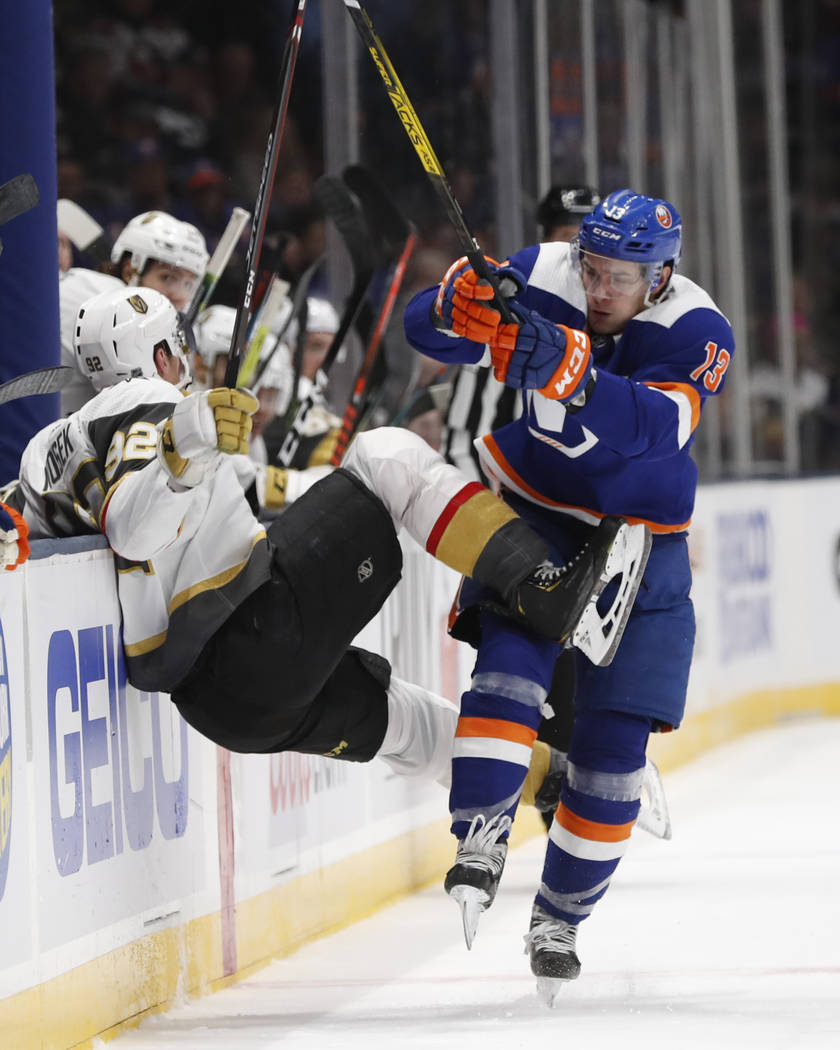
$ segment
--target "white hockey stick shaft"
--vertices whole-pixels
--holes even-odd
[[[226,226],[208,263],[204,277],[185,315],[186,321],[191,324],[210,299],[250,218],[250,212],[237,206],[233,210]]]
[[[267,291],[256,313],[251,337],[238,375],[237,386],[249,386],[255,374],[265,340],[270,333],[271,325],[287,299],[290,284],[275,274],[272,278]]]

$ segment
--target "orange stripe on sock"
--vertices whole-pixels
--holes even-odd
[[[486,490],[479,482],[472,482],[463,487],[447,504],[430,533],[426,545],[427,551],[432,555],[436,554],[437,547],[448,525],[459,508],[467,501],[478,492]]]
[[[515,722],[499,719],[475,717],[460,717],[458,724],[456,736],[467,737],[486,737],[507,740],[531,747],[537,735],[537,731]]]
[[[635,821],[619,825],[611,825],[593,821],[583,818],[569,810],[561,803],[555,814],[555,818],[561,826],[578,837],[592,841],[609,842],[620,842],[629,838]]]

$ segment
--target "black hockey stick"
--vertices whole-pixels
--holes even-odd
[[[314,197],[339,230],[352,262],[354,275],[353,283],[345,304],[338,328],[332,339],[324,360],[308,395],[300,404],[278,454],[280,464],[287,467],[291,464],[300,444],[305,419],[326,385],[326,376],[349,332],[363,303],[374,274],[374,262],[369,231],[359,204],[340,177],[325,175],[318,180],[313,188]]]
[[[362,206],[366,221],[375,240],[377,249],[381,257],[388,261],[398,258],[410,233],[414,230],[413,224],[404,216],[380,180],[370,169],[358,164],[346,166],[342,173],[343,180],[359,200]]]
[[[341,177],[361,204],[367,225],[372,237],[377,266],[386,269],[395,265],[404,249],[406,241],[413,228],[400,211],[384,187],[372,172],[360,165],[350,165],[344,169]],[[374,302],[369,299],[364,304],[358,315],[356,326],[359,335],[366,346],[369,342],[376,325],[379,309],[374,309]]]
[[[0,186],[0,227],[39,204],[40,196],[36,181],[31,174],[25,173],[14,177]],[[2,243],[0,239],[0,253],[2,253]]]
[[[383,302],[367,340],[366,351],[345,410],[340,433],[330,461],[332,465],[339,465],[362,416],[371,379],[380,354],[380,349],[405,272],[407,263],[416,243],[416,231],[412,223],[406,220],[377,179],[366,169],[358,165],[345,168],[343,179],[357,195],[362,204],[369,226],[377,232],[381,252],[392,257],[393,269]],[[399,254],[393,258],[395,250]]]
[[[253,316],[253,296],[277,164],[279,148],[284,128],[292,81],[301,37],[306,0],[296,0],[296,8],[288,33],[281,64],[278,98],[268,139],[254,210],[254,217],[246,257],[246,279],[242,296],[238,305],[233,334],[224,380],[226,386],[234,388],[238,377],[246,334]]]
[[[338,466],[357,427],[364,409],[366,396],[372,373],[377,362],[383,334],[388,325],[396,298],[404,276],[407,263],[416,243],[416,233],[412,231],[396,264],[388,287],[385,299],[369,342],[344,414],[341,430],[330,460],[332,465]]]
[[[466,256],[475,272],[492,285],[496,293],[493,302],[506,324],[516,320],[498,286],[498,282],[491,272],[477,241],[468,228],[461,208],[446,178],[443,168],[384,48],[375,31],[369,16],[358,0],[343,0],[364,44],[376,67],[405,132],[414,148],[428,177],[445,207]]]

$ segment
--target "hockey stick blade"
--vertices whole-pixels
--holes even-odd
[[[354,280],[341,317],[338,329],[332,339],[328,350],[309,395],[301,403],[278,453],[278,460],[282,466],[290,466],[300,444],[305,419],[325,388],[327,374],[350,330],[363,303],[374,274],[374,266],[370,242],[370,236],[359,205],[341,179],[326,175],[318,180],[312,190],[316,199],[335,224],[344,241],[353,264]]]
[[[192,324],[201,310],[206,307],[216,287],[251,216],[247,210],[237,206],[233,208],[225,228],[208,263],[204,276],[185,314],[185,319],[188,324]]]
[[[416,237],[413,227],[408,226],[408,234],[401,253],[395,264],[386,294],[372,333],[368,341],[363,361],[361,365],[343,417],[342,427],[330,460],[332,465],[339,465],[353,435],[358,428],[369,396],[369,389],[374,369],[380,358],[380,347],[391,317],[392,310],[401,286],[409,258],[414,248]]]
[[[6,382],[0,384],[0,404],[30,396],[55,393],[63,389],[78,373],[75,367],[65,365],[43,368],[24,374]]]
[[[40,196],[36,181],[30,173],[18,175],[0,186],[0,227],[6,223],[34,207],[39,203]]]
[[[57,202],[57,215],[59,231],[65,234],[79,251],[85,251],[103,236],[104,231],[102,227],[87,211],[71,200],[60,198]]]
[[[374,265],[374,253],[371,233],[359,202],[338,176],[322,175],[313,186],[313,196],[326,215],[333,223],[341,236],[353,264],[354,272],[372,272]]]
[[[368,226],[377,243],[380,254],[387,260],[397,259],[401,253],[406,241],[414,229],[413,224],[405,218],[380,180],[368,169],[361,165],[350,165],[343,170],[342,178],[361,203]]]

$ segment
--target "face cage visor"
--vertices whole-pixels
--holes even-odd
[[[653,305],[652,294],[661,279],[664,263],[660,261],[651,263],[639,263],[632,260],[617,259],[584,250],[580,246],[579,237],[575,237],[571,243],[571,256],[573,268],[581,281],[585,294],[611,300],[633,297],[645,288],[645,306]],[[636,270],[636,275],[625,268],[628,263]]]

